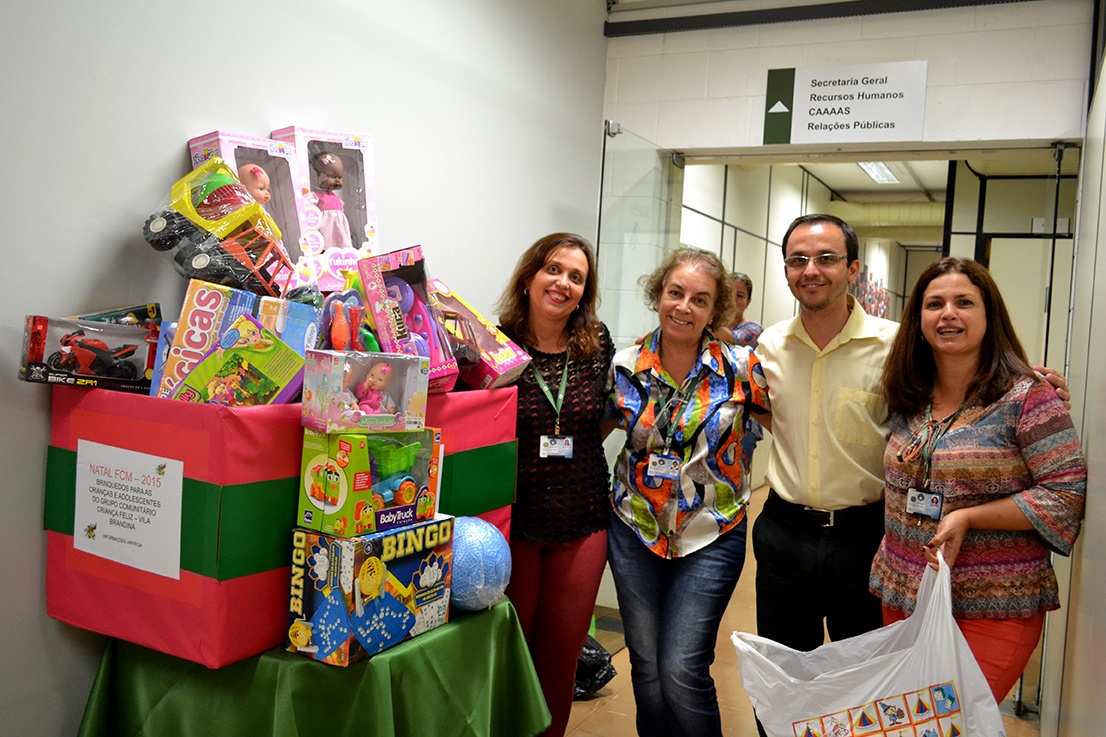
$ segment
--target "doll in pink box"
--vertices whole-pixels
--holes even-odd
[[[316,188],[312,193],[316,204],[321,213],[318,231],[323,241],[323,250],[346,249],[353,249],[350,226],[344,211],[343,202],[336,192],[343,187],[344,167],[341,158],[332,153],[323,151],[311,156],[311,166],[316,176]]]
[[[373,414],[390,413],[394,411],[394,403],[385,395],[384,390],[391,384],[394,377],[394,368],[387,361],[376,361],[369,369],[364,380],[351,387],[352,367],[347,363],[344,370],[343,389],[337,396],[339,402],[346,408],[342,413],[346,418],[355,421],[363,414]]]
[[[394,376],[394,371],[391,365],[385,361],[378,361],[372,365],[367,373],[365,380],[357,384],[355,388],[355,393],[358,398],[358,403],[361,410],[370,413],[390,412],[392,410],[391,403],[383,392],[391,383]]]

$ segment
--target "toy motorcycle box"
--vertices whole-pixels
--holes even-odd
[[[141,393],[149,393],[157,349],[159,326],[153,323],[134,325],[29,315],[26,319],[19,378],[26,381],[118,390]]]

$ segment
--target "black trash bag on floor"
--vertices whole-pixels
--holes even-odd
[[[594,637],[588,635],[577,664],[574,691],[574,700],[584,700],[593,695],[611,680],[617,673],[611,662],[611,656]]]

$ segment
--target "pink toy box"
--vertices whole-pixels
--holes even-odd
[[[442,515],[404,528],[344,539],[301,529],[293,530],[291,594],[288,621],[288,650],[332,665],[347,666],[443,624],[448,621],[452,562],[452,517]]]
[[[325,293],[344,289],[343,270],[356,270],[357,261],[375,253],[377,228],[375,177],[371,136],[309,129],[292,126],[270,132],[273,139],[293,144],[301,178],[298,189],[303,196],[304,227],[301,240],[302,256],[296,265],[297,279],[314,282]]]
[[[307,194],[301,188],[302,178],[294,145],[288,142],[221,131],[214,131],[205,135],[195,137],[188,142],[191,164],[195,169],[213,156],[220,156],[276,222],[283,235],[282,243],[291,260],[298,265],[303,255],[302,241],[305,230],[303,197]],[[256,186],[266,179],[268,186],[259,197]],[[288,287],[296,286],[303,281],[294,276]],[[247,167],[261,167],[262,175]]]
[[[324,434],[308,429],[304,431],[298,525],[341,537],[404,526],[433,517],[438,508],[442,459],[441,432],[433,427],[422,430],[402,433],[377,433],[369,435],[352,433]]]
[[[176,388],[173,398],[184,401],[225,405],[230,407],[288,403],[299,397],[303,382],[304,359],[250,314],[241,314],[219,337],[218,342],[192,369]]]
[[[432,278],[429,283],[430,291],[437,302],[459,366],[459,378],[472,389],[490,389],[512,384],[530,362],[530,356],[460,296],[439,279]],[[466,357],[463,365],[458,345],[464,346]]]
[[[310,350],[307,355],[304,382],[303,425],[324,433],[394,431],[417,430],[424,427],[429,369],[427,358],[412,355],[318,350]]]
[[[448,392],[455,386],[458,370],[450,342],[434,300],[430,298],[427,286],[429,279],[420,245],[361,260],[358,266],[371,320],[383,351],[422,355],[428,358],[430,367],[429,391],[433,393]]]

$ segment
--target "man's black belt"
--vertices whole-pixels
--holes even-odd
[[[875,520],[882,520],[884,506],[882,501],[834,510],[823,510],[786,501],[770,488],[762,512],[776,519],[798,525],[813,527],[843,527],[868,524],[876,524]]]

